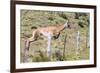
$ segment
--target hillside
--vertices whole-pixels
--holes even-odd
[[[21,10],[21,29],[20,34],[21,34],[20,38],[21,38],[20,42],[21,42],[20,46],[21,50],[21,62],[23,62],[23,57],[24,53],[23,52],[25,45],[25,40],[30,37],[32,36],[32,31],[31,27],[43,27],[59,25],[63,25],[66,21],[67,20],[69,20],[70,25],[71,23],[72,28],[70,29],[66,29],[62,31],[58,39],[54,40],[53,38],[52,41],[52,61],[61,61],[78,60],[89,59],[89,47],[88,43],[89,43],[88,41],[89,37],[87,36],[89,36],[88,32],[89,28],[89,13],[85,13],[69,12],[63,12],[57,11],[59,12],[51,11],[42,11],[26,10]],[[47,42],[47,38],[42,38],[43,36],[38,40],[36,41],[31,43],[30,45],[29,58],[29,62],[34,62],[49,61],[47,56],[46,55]],[[79,53],[77,56],[76,52],[77,44],[77,39],[76,41],[77,35],[77,31],[81,32],[80,33],[80,39],[79,44],[80,42],[79,49],[80,50],[77,50]],[[65,35],[67,35],[66,41],[65,52],[64,51],[64,47]],[[63,52],[64,54],[66,56],[63,56]]]

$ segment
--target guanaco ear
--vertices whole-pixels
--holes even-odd
[[[70,21],[66,20],[66,24],[67,23]]]
[[[68,19],[64,25],[64,27],[67,27],[68,25]]]

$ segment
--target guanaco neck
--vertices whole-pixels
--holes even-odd
[[[59,32],[60,32],[64,30],[65,28],[65,26],[63,25],[59,25],[61,26],[57,26],[58,33]]]

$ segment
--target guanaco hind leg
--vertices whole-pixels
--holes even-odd
[[[26,40],[25,47],[26,50],[29,51],[30,43],[36,40],[38,36],[37,35],[37,31],[33,31],[33,33],[31,37]]]
[[[30,43],[36,40],[37,38],[37,32],[35,31],[34,30],[32,36],[25,41],[25,45],[24,54],[24,60],[22,61],[27,62],[28,62],[29,57],[29,53]]]

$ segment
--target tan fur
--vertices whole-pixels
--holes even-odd
[[[47,37],[51,36],[52,37],[58,38],[59,35],[61,31],[65,29],[65,26],[63,25],[60,25],[56,26],[52,26],[44,27],[40,27],[36,29],[33,30],[32,35],[31,37],[27,39],[26,44],[25,46],[28,51],[29,49],[30,42],[36,41],[39,36],[42,35],[46,36]]]

